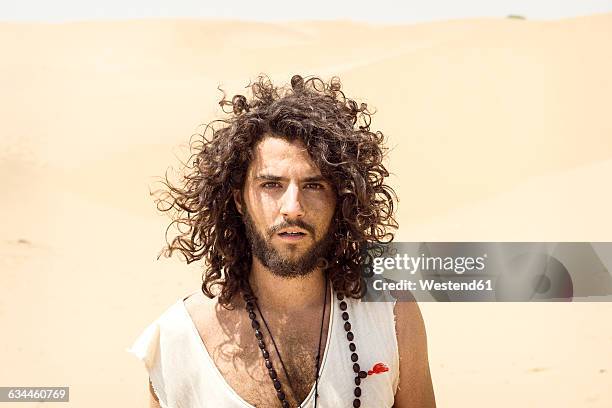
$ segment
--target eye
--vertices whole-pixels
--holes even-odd
[[[280,187],[280,184],[277,182],[266,182],[262,184],[261,187],[267,189],[271,189]]]
[[[319,190],[324,189],[325,187],[323,184],[319,183],[309,183],[305,185],[305,188]]]

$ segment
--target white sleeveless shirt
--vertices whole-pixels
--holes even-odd
[[[236,393],[225,380],[211,358],[181,298],[145,329],[128,351],[143,361],[156,394],[162,408],[255,408]],[[394,301],[366,302],[360,300],[346,299],[355,344],[361,370],[372,372],[361,383],[361,408],[387,408],[392,406],[399,381],[399,356],[395,328]],[[349,408],[353,406],[355,383],[351,354],[337,298],[333,295],[327,340],[320,370],[318,408]],[[300,408],[314,408],[314,385]],[[374,373],[373,367],[381,362],[389,369],[385,372]]]

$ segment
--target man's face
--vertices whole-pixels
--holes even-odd
[[[249,166],[242,195],[237,190],[234,194],[234,199],[239,210],[243,215],[248,239],[255,257],[274,274],[285,277],[301,276],[313,271],[320,257],[325,257],[329,248],[331,231],[330,226],[336,203],[335,192],[330,182],[323,178],[319,169],[310,157],[303,143],[299,142],[292,143],[280,138],[267,136],[255,146],[253,159]]]

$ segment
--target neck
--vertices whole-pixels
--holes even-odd
[[[258,303],[265,308],[271,310],[283,310],[287,311],[307,309],[311,307],[320,307],[322,301],[325,284],[324,272],[321,268],[317,268],[307,275],[293,278],[286,278],[275,275],[268,269],[262,265],[258,259],[254,258],[252,264],[250,279],[250,283],[255,295],[258,299]]]

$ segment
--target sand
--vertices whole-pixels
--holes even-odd
[[[146,375],[142,363],[124,351],[146,325],[180,297],[199,289],[199,265],[185,266],[178,258],[157,260],[168,218],[157,213],[148,192],[168,166],[179,167],[189,137],[199,125],[219,117],[217,84],[237,94],[261,71],[285,83],[295,73],[341,76],[347,93],[377,109],[372,126],[389,136],[391,182],[400,194],[398,240],[610,241],[612,196],[609,186],[612,175],[612,47],[612,14],[546,22],[500,19],[459,20],[404,26],[380,26],[345,22],[251,23],[228,21],[141,21],[52,24],[0,24],[2,134],[0,138],[0,168],[2,184],[0,244],[0,326],[2,330],[0,386],[71,386],[71,403],[71,407],[146,406]],[[612,303],[551,304],[426,304],[421,305],[428,331],[431,369],[439,407],[612,407]]]

